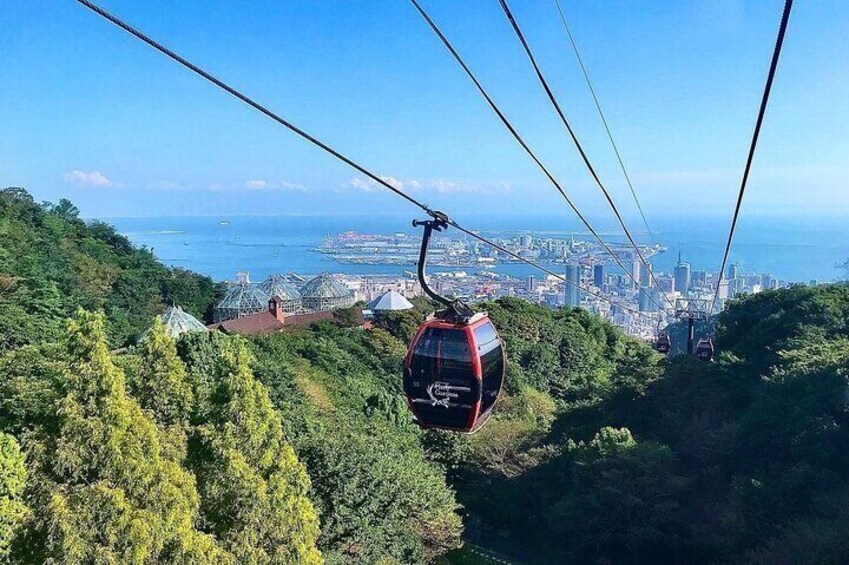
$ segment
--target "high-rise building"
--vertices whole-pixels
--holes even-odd
[[[718,289],[718,299],[724,300],[730,298],[729,280],[725,279],[720,281]]]
[[[659,292],[653,290],[647,287],[641,286],[638,293],[638,308],[640,312],[657,312],[657,306],[654,302],[658,299]]]
[[[593,285],[599,288],[603,287],[605,276],[605,264],[602,263],[594,265],[593,270]]]
[[[674,288],[683,295],[687,293],[691,286],[691,273],[690,264],[682,261],[681,255],[679,251],[678,263],[674,270]]]
[[[581,298],[581,291],[580,287],[581,277],[581,267],[577,264],[566,264],[566,277],[565,300],[566,306],[576,307],[580,306]]]
[[[731,280],[737,279],[739,275],[739,264],[735,263],[728,266],[727,271],[727,278]]]
[[[533,275],[529,275],[527,278],[526,285],[526,289],[530,294],[530,292],[534,292],[536,289],[536,279]]]
[[[639,281],[641,285],[645,285],[650,286],[653,284],[653,272],[651,262],[646,261],[644,265],[641,260],[639,269],[640,275]]]
[[[520,241],[521,247],[525,249],[529,249],[532,247],[533,239],[531,235],[529,234],[525,234],[521,236]]]
[[[660,289],[664,292],[670,294],[675,292],[675,278],[668,276],[656,276],[656,280]]]
[[[632,285],[633,283],[635,287],[640,285],[642,281],[642,274],[644,270],[640,262],[636,260],[631,263],[631,274],[633,278]]]

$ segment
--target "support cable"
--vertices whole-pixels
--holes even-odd
[[[75,0],[79,3],[158,51],[260,112],[322,150],[353,168],[367,177],[420,209],[435,219],[442,219],[449,225],[461,232],[517,260],[552,276],[568,285],[575,286],[593,297],[641,317],[654,319],[649,315],[614,301],[577,283],[570,281],[563,276],[506,248],[499,244],[463,226],[392,185],[381,177],[312,136],[234,88],[223,82],[100,7],[89,0]]]
[[[625,266],[607,242],[603,240],[597,231],[579,210],[567,192],[524,140],[494,101],[447,38],[423,8],[417,0],[409,0],[413,5],[463,70],[485,100],[514,138],[557,190],[580,220],[617,264],[635,284],[637,288],[641,287],[640,283],[634,276],[630,269]],[[657,301],[649,293],[649,299],[663,311],[665,307]]]
[[[634,250],[640,262],[646,270],[649,278],[649,287],[653,284],[660,290],[670,307],[674,308],[674,303],[660,285],[654,275],[653,271],[627,227],[611,195],[602,182],[559,104],[549,84],[541,70],[531,49],[508,5],[506,0],[499,0],[500,5],[524,50],[546,95],[567,131],[580,155],[587,169],[602,192],[623,231]]]
[[[755,152],[778,64],[792,7],[793,0],[785,0],[783,12],[772,57],[752,138],[730,227],[726,243],[715,292],[713,301],[710,306],[710,315],[712,315],[719,298],[720,287],[725,276],[725,270],[737,223]]]
[[[645,228],[652,242],[656,244],[657,240],[649,225],[648,221],[634,187],[610,128],[594,87],[590,78],[579,49],[567,21],[559,0],[554,0],[561,20],[592,98],[607,135],[631,194],[639,212]]]

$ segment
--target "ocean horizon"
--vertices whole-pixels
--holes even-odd
[[[275,272],[373,274],[400,275],[414,266],[341,264],[314,249],[327,237],[350,231],[372,234],[416,233],[410,218],[397,215],[329,215],[104,217],[98,219],[111,224],[135,244],[150,248],[164,264],[190,269],[219,280],[234,280],[236,272],[247,271],[255,281]],[[730,258],[732,263],[739,263],[741,272],[756,274],[769,273],[787,282],[834,281],[844,279],[844,272],[835,266],[849,258],[849,227],[840,218],[828,217],[814,221],[805,217],[757,216],[740,219]],[[670,216],[651,220],[653,239],[633,220],[628,223],[638,243],[660,243],[667,251],[652,257],[653,268],[668,272],[677,262],[678,254],[696,270],[716,271],[719,267],[728,227],[728,217],[691,215],[674,217]],[[503,237],[526,233],[539,237],[575,237],[588,240],[593,238],[574,219],[557,215],[502,214],[498,215],[467,214],[459,220],[465,226],[489,237]],[[627,241],[617,226],[606,219],[591,220],[606,241],[621,243]],[[538,273],[533,267],[521,264],[502,264],[490,270],[516,276]],[[449,229],[444,236],[461,237]]]

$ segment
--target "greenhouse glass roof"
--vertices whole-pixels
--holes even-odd
[[[161,318],[167,332],[170,336],[175,337],[187,332],[194,331],[208,331],[202,322],[190,314],[186,312],[179,306],[173,306],[166,309]]]
[[[312,298],[346,298],[351,296],[351,292],[342,284],[326,274],[322,274],[307,282],[301,289],[302,296]]]
[[[219,309],[231,309],[242,310],[261,309],[267,307],[267,303],[270,298],[260,287],[244,282],[240,282],[230,287],[221,300],[215,307]]]
[[[283,275],[272,275],[258,286],[269,297],[277,296],[284,300],[301,300],[301,294],[295,285],[287,281]]]
[[[171,306],[166,309],[160,317],[165,328],[166,333],[173,338],[175,338],[187,332],[202,331],[208,331],[202,322],[178,306]],[[139,340],[142,341],[147,337],[149,330],[146,330]]]

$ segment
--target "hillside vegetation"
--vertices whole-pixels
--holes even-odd
[[[766,292],[734,301],[721,316],[717,330],[718,362],[709,364],[682,357],[667,360],[606,322],[579,309],[548,310],[513,298],[481,304],[501,330],[508,353],[506,388],[491,421],[473,437],[420,429],[411,422],[400,387],[406,341],[432,306],[417,300],[415,310],[385,315],[371,332],[348,326],[343,315],[307,328],[245,339],[212,332],[169,338],[153,315],[170,299],[201,315],[213,302],[217,287],[204,277],[162,267],[149,252],[135,249],[109,226],[81,222],[71,204],[37,205],[21,190],[0,192],[0,258],[0,332],[0,561],[21,564],[63,563],[310,564],[483,564],[506,558],[521,563],[849,563],[849,453],[847,375],[849,368],[849,287],[837,285]],[[134,345],[136,335],[151,325],[147,339]]]
[[[151,318],[162,312],[165,303],[177,303],[200,318],[204,316],[221,290],[208,278],[183,269],[167,268],[157,261],[150,251],[133,247],[127,239],[103,222],[83,222],[76,207],[65,199],[56,204],[37,204],[25,190],[17,188],[0,189],[0,352],[25,345],[57,340],[63,333],[66,319],[79,308],[105,311],[111,346],[121,346],[132,341],[149,326]]]

